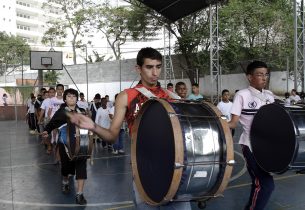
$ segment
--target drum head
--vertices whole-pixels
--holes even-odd
[[[143,200],[151,205],[158,205],[166,203],[175,195],[178,188],[182,173],[182,169],[175,169],[175,162],[183,164],[183,140],[180,125],[177,116],[174,115],[170,117],[168,113],[174,113],[174,111],[168,102],[164,100],[158,99],[156,100],[149,100],[144,104],[139,112],[133,127],[131,155],[135,183],[140,194]]]
[[[175,153],[175,147],[173,131],[171,123],[167,112],[160,102],[155,101],[149,105],[149,108],[143,113],[138,130],[137,147],[136,159],[137,157],[137,165],[140,179],[143,187],[146,193],[153,201],[158,203],[162,201],[169,189],[172,180],[174,167]]]
[[[285,172],[288,168],[293,159],[296,146],[296,140],[293,121],[286,110],[281,106],[277,104],[268,104],[260,108],[255,116],[251,127],[250,134],[251,143],[253,154],[257,162],[264,171],[276,173],[281,173]]]

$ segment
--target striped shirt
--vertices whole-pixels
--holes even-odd
[[[250,130],[251,126],[254,116],[257,112],[260,107],[266,104],[275,102],[274,101],[274,97],[272,92],[268,90],[262,90],[262,92],[250,86],[248,88],[238,91],[235,96],[231,110],[231,114],[233,114],[239,116],[240,118],[239,120],[243,128],[243,131],[240,137],[239,144],[245,145],[249,147],[251,151],[250,138]]]

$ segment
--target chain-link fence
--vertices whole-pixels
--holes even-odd
[[[0,119],[1,121],[10,120],[26,120],[27,114],[27,104],[31,99],[31,93],[34,93],[34,95],[37,95],[39,91],[39,87],[37,86],[6,86],[4,87],[0,87],[0,94],[1,98],[0,105]]]

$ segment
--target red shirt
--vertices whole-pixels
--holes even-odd
[[[140,83],[135,86],[135,87],[123,90],[127,93],[128,97],[128,101],[127,110],[125,117],[131,135],[131,132],[133,124],[138,112],[143,104],[145,102],[149,99],[137,90],[134,88],[139,88],[144,87],[140,81]],[[158,85],[154,87],[150,88],[146,87],[145,88],[155,95],[156,97],[161,98],[170,99],[170,98],[166,91],[165,91],[161,88],[159,82]]]

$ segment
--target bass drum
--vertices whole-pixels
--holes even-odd
[[[66,124],[59,128],[59,137],[60,141],[64,144],[67,155],[71,160],[74,160],[78,158],[91,158],[94,144],[93,141],[93,136],[92,132],[87,130],[88,129],[81,129],[74,126],[76,131],[76,139],[73,134],[68,135],[67,133],[70,133],[68,129],[70,129],[69,128]],[[72,142],[71,139],[75,139]]]
[[[262,106],[258,111],[253,120],[250,132],[251,145],[254,157],[262,169],[268,172],[276,173],[280,174],[292,169],[293,170],[300,170],[305,169],[305,108],[297,105],[293,106],[286,106],[274,103]]]
[[[93,141],[93,134],[89,131],[86,129],[79,129],[80,137],[78,143],[78,139],[76,140],[75,157],[78,158],[82,157],[87,158],[91,158],[92,153],[94,144]]]
[[[207,103],[195,103],[179,101],[173,102],[169,102],[162,99],[151,99],[144,103],[137,116],[132,131],[132,141],[131,154],[133,175],[136,186],[142,199],[148,204],[156,206],[164,204],[170,201],[203,201],[221,195],[228,183],[231,175],[233,161],[234,163],[232,137],[226,120],[221,118],[221,114],[215,106]]]

